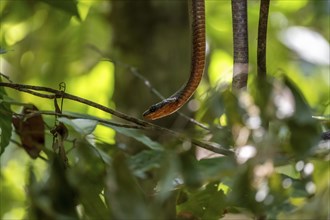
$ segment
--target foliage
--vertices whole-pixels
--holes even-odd
[[[310,63],[302,59],[290,59],[290,52],[275,36],[286,28],[278,19],[291,25],[312,26],[325,36],[329,29],[325,29],[329,12],[324,12],[323,2],[302,0],[284,3],[280,1],[272,2],[268,44],[269,76],[264,82],[250,77],[249,90],[237,94],[228,89],[226,71],[232,64],[229,1],[222,4],[211,1],[207,3],[207,32],[211,49],[208,75],[210,82],[203,84],[197,94],[202,94],[208,88],[205,99],[197,98],[201,105],[196,112],[196,119],[207,126],[207,130],[197,126],[179,136],[171,132],[159,131],[156,126],[151,128],[127,126],[103,112],[89,106],[66,100],[60,105],[46,99],[0,87],[1,164],[0,183],[0,215],[2,219],[217,219],[225,217],[272,219],[328,219],[330,215],[326,204],[329,204],[329,141],[320,141],[321,133],[330,128],[329,111],[329,66]],[[66,92],[90,99],[106,106],[116,106],[111,99],[114,88],[113,64],[99,62],[100,58],[86,46],[91,44],[102,49],[112,37],[105,18],[110,2],[34,0],[28,3],[24,1],[1,1],[1,8],[1,73],[7,75],[15,82],[55,87],[63,81],[67,84]],[[19,117],[20,123],[27,124],[35,117],[43,121],[45,136],[43,146],[32,145],[27,148],[21,134],[34,129],[33,126],[12,132],[12,116]],[[224,156],[202,150],[191,143],[192,138],[236,152],[234,156]],[[113,137],[117,133],[128,139],[133,139],[145,146],[132,152],[132,146],[126,146]],[[256,28],[258,5],[251,1],[249,25]],[[17,106],[35,106],[30,113],[22,112]],[[255,46],[254,37],[250,36],[250,45]],[[309,17],[301,22],[300,15]],[[319,20],[313,20],[313,15],[317,15]],[[28,154],[31,150],[39,155]]]
[[[6,93],[5,91],[1,86],[0,91],[0,100],[1,98],[0,107],[0,115],[1,135],[0,154],[2,154],[7,146],[9,145],[12,128],[11,125],[11,120],[10,105],[4,101],[6,98]],[[0,81],[1,83],[1,78]]]

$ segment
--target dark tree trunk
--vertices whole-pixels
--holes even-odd
[[[232,0],[232,9],[233,31],[234,57],[233,79],[232,86],[235,90],[239,89],[246,88],[247,84],[248,76],[248,64],[249,60],[248,53],[248,33],[247,10],[247,0]]]
[[[267,28],[268,20],[269,8],[270,0],[260,0],[260,9],[259,18],[258,33],[258,37],[257,58],[257,67],[258,71],[257,71],[259,80],[260,79],[264,79],[265,78],[267,73],[266,70],[266,55],[267,35]]]
[[[147,78],[156,89],[160,91],[163,96],[167,97],[172,94],[182,86],[189,76],[191,43],[190,30],[187,3],[186,1],[159,1],[145,0],[143,1],[112,1],[112,13],[110,19],[113,28],[112,32],[113,40],[112,40],[114,51],[109,51],[115,60],[129,64],[137,68],[138,72]],[[131,74],[127,69],[117,66],[116,71],[116,78],[114,100],[116,104],[116,108],[121,111],[136,117],[142,117],[142,113],[152,104],[160,100],[160,99],[151,93],[141,80]],[[159,121],[169,127],[174,121],[168,119]]]
[[[138,72],[148,79],[153,86],[164,96],[167,97],[171,95],[181,87],[189,77],[191,46],[191,37],[188,12],[188,5],[186,1],[164,1],[154,0],[132,1],[124,1],[112,1],[112,12],[110,17],[110,21],[112,25],[112,45],[113,51],[109,51],[114,60],[126,63],[137,68]],[[115,73],[115,86],[114,101],[116,104],[116,109],[123,112],[136,117],[142,118],[142,113],[152,104],[161,100],[151,93],[141,80],[131,74],[127,68],[117,66]],[[122,135],[117,135],[117,143],[125,144],[128,149],[133,153],[144,147]],[[177,115],[174,115],[155,122],[167,127],[172,127],[177,121]],[[149,183],[143,185],[145,191],[150,193],[153,191],[155,182],[151,179]],[[175,212],[171,215],[165,218],[175,218]]]

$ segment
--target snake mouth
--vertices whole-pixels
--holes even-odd
[[[178,104],[178,97],[171,97],[153,105],[147,110],[143,113],[143,117],[146,119],[153,120],[161,118],[171,114],[178,110],[180,106]]]

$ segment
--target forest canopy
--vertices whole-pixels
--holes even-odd
[[[257,75],[257,49],[260,0],[248,0],[248,30],[249,68],[247,89],[236,93],[231,87],[233,72],[233,26],[230,0],[205,0],[206,34],[206,64],[203,78],[194,96],[179,112],[158,121],[145,121],[141,115],[150,105],[174,93],[188,79],[191,54],[191,11],[188,1],[170,1],[148,0],[141,1],[39,0],[0,0],[0,135],[0,213],[1,219],[260,219],[329,219],[330,169],[329,165],[330,135],[330,20],[330,2],[325,0],[270,1],[267,35],[267,77],[261,81]]]

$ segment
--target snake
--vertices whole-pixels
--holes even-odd
[[[190,75],[188,80],[183,87],[176,92],[171,96],[153,105],[147,110],[143,114],[144,119],[152,120],[158,119],[172,114],[178,110],[189,100],[196,90],[202,78],[205,66],[205,50],[206,46],[205,35],[205,4],[204,0],[191,0],[191,18],[192,40],[192,49],[191,62]]]

